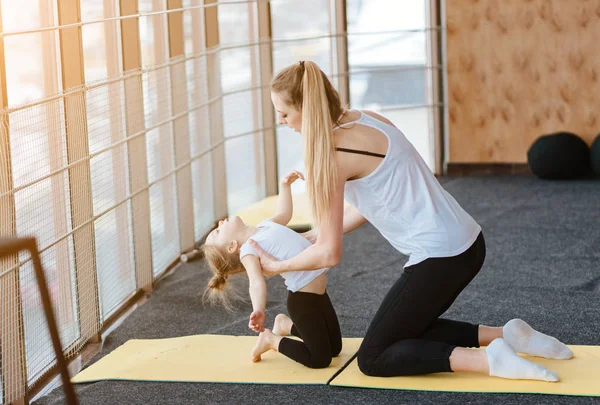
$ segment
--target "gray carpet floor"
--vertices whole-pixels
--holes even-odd
[[[543,181],[530,176],[478,177],[441,178],[440,182],[482,226],[487,246],[487,258],[482,270],[443,317],[490,325],[501,325],[511,318],[520,317],[542,331],[553,335],[569,344],[600,345],[600,182],[592,180],[561,182]],[[75,386],[82,404],[263,404],[267,403],[314,404],[468,404],[474,403],[511,404],[600,404],[600,398],[543,395],[424,392],[314,386],[125,382],[108,381]],[[201,262],[191,262],[177,270],[158,285],[148,302],[133,313],[106,340],[103,351],[94,361],[107,354],[130,339],[165,338],[207,333],[252,335],[247,326],[249,304],[232,314],[218,308],[203,307],[200,298],[209,274]],[[362,337],[387,290],[399,276],[406,259],[391,247],[372,226],[367,225],[345,237],[343,260],[331,271],[328,291],[339,316],[343,337]],[[285,311],[286,288],[280,278],[269,279],[268,322],[271,326],[275,314]],[[59,388],[35,404],[62,404],[65,398]]]

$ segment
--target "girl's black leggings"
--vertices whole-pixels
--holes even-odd
[[[372,376],[400,376],[426,374],[451,371],[449,357],[455,347],[479,347],[478,336],[478,325],[439,318],[451,305],[460,293],[478,273],[484,262],[486,251],[483,234],[480,234],[472,246],[462,254],[453,257],[431,258],[415,265],[407,267],[385,297],[369,327],[358,353],[358,366],[364,374]]]
[[[302,339],[302,341],[286,338],[282,338],[278,349],[280,353],[310,368],[323,368],[328,367],[332,359],[340,353],[342,346],[342,341],[339,323],[336,314],[329,297],[326,292],[322,295],[304,292],[293,292],[289,291],[287,303],[289,315],[293,323],[291,334]]]

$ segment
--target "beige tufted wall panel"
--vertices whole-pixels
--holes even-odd
[[[522,163],[527,161],[526,152],[532,142],[540,135],[561,130],[572,131],[591,143],[600,130],[600,0],[446,0],[448,96],[449,122],[449,163]]]

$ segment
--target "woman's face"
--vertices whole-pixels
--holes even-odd
[[[276,93],[272,92],[271,95],[272,102],[278,114],[277,121],[278,125],[286,125],[290,128],[299,133],[301,133],[302,115],[301,111],[297,110],[293,107],[286,104],[284,100]]]

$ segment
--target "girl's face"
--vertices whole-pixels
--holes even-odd
[[[245,224],[238,215],[233,217],[219,221],[218,227],[209,234],[206,239],[206,244],[221,246],[226,245],[232,241],[236,241],[244,237],[244,232],[247,228]]]
[[[301,133],[302,119],[302,112],[298,110],[291,106],[287,105],[283,99],[276,93],[272,92],[271,95],[272,102],[278,114],[277,123],[281,125],[286,125],[290,128],[299,133]]]

